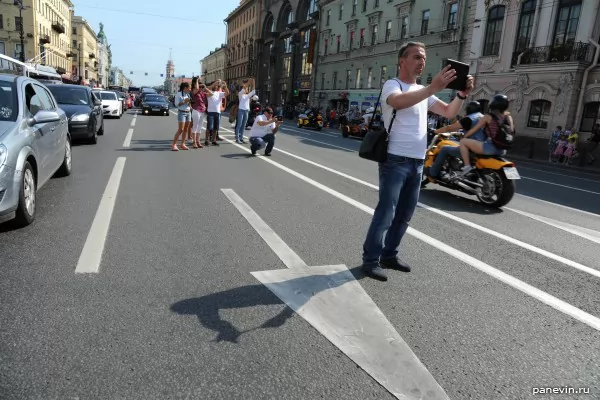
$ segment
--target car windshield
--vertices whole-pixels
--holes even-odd
[[[12,82],[0,81],[0,121],[16,121],[18,113],[18,103],[17,103],[15,86]]]
[[[165,102],[165,98],[163,96],[153,95],[149,95],[145,96],[145,101],[150,102]]]
[[[110,92],[100,92],[100,96],[102,100],[118,100],[117,97],[116,93]]]
[[[70,105],[89,105],[90,102],[87,90],[83,89],[79,87],[59,86],[50,86],[49,89],[52,93],[56,99],[59,104]]]

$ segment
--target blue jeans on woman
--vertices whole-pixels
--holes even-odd
[[[379,201],[375,210],[363,247],[363,264],[374,264],[381,260],[394,259],[398,253],[397,249],[408,227],[418,201],[422,177],[424,160],[388,154],[386,162],[379,164]]]
[[[249,110],[246,110],[238,109],[235,128],[236,141],[243,141],[243,135],[245,128],[247,124],[249,114]]]

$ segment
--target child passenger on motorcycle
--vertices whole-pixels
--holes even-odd
[[[507,111],[509,103],[507,96],[498,94],[494,96],[489,105],[489,110],[487,115],[483,116],[475,126],[468,131],[460,141],[459,149],[464,165],[461,170],[461,174],[465,175],[473,169],[470,162],[470,151],[476,154],[485,155],[503,155],[506,151],[497,148],[489,137],[482,141],[468,138],[483,128],[485,132],[485,129],[495,116],[500,122],[505,121],[514,132],[514,124],[509,112]]]

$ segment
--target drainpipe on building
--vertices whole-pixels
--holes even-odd
[[[584,72],[581,84],[579,96],[577,106],[575,117],[575,123],[578,124],[577,128],[580,129],[579,123],[581,116],[584,97],[589,73],[592,69],[596,67],[600,56],[600,45],[596,41],[591,38],[587,39],[595,48],[595,52],[594,57],[592,63]]]

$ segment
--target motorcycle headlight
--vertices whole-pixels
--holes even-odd
[[[74,115],[71,119],[71,121],[76,122],[87,122],[89,119],[89,115],[87,114],[76,114],[78,115]]]
[[[8,156],[8,151],[6,147],[4,145],[0,144],[0,167],[2,167],[6,161]]]

